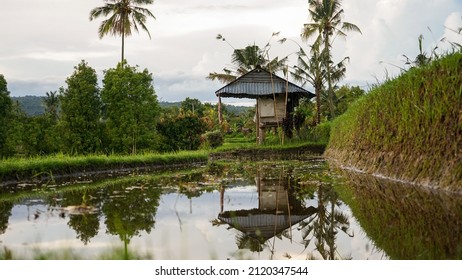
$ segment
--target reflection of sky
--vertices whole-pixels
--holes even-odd
[[[83,247],[83,243],[77,238],[74,230],[67,225],[69,221],[69,217],[61,218],[58,211],[48,211],[48,206],[43,204],[35,204],[30,206],[24,205],[17,205],[13,207],[9,222],[8,228],[4,234],[0,236],[0,244],[13,251],[13,256],[17,255],[26,258],[30,258],[38,252],[46,252],[49,250],[57,250],[61,249],[59,254],[75,254],[84,258],[94,258],[99,255],[100,248],[106,249],[114,244],[118,237],[106,236],[104,223],[100,222],[99,234],[93,238],[87,246]],[[38,218],[33,217],[35,213],[40,213]]]
[[[272,250],[274,259],[283,259],[289,256],[293,259],[304,259],[311,255],[316,258],[321,258],[316,253],[310,254],[315,250],[314,239],[306,250],[301,242],[302,236],[296,225],[286,232],[293,237],[271,238],[266,242],[265,251],[258,253],[253,253],[246,249],[239,250],[236,243],[236,236],[239,232],[227,225],[213,226],[211,221],[217,219],[220,209],[220,192],[216,190],[212,192],[205,192],[201,196],[188,199],[184,194],[170,193],[161,195],[156,215],[154,227],[149,234],[143,231],[137,236],[133,237],[129,244],[129,249],[141,256],[148,256],[155,259],[218,259],[237,258],[270,259]],[[82,258],[96,258],[116,247],[122,247],[123,243],[118,236],[108,235],[104,223],[105,216],[101,216],[98,234],[85,246],[76,236],[76,232],[68,226],[69,217],[61,218],[58,210],[49,211],[48,206],[41,202],[36,202],[32,205],[17,205],[13,207],[8,228],[4,234],[0,236],[0,244],[11,250],[16,254],[25,258],[29,258],[31,253],[64,248],[68,255],[73,253]],[[348,232],[353,233],[355,237],[351,237],[339,230],[336,238],[337,254],[338,258],[369,259],[378,259],[385,258],[381,252],[377,252],[369,239],[355,220],[348,206],[342,204],[338,209],[350,218],[350,226]],[[256,186],[247,184],[236,184],[226,188],[224,195],[224,211],[258,208],[258,195]],[[306,199],[305,205],[317,207],[316,200]],[[37,219],[33,219],[36,212],[40,213]]]

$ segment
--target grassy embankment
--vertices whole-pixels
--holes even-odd
[[[288,152],[307,153],[305,152],[321,155],[325,148],[325,144],[310,143],[306,143],[299,141],[293,141],[284,145],[278,144],[270,139],[266,144],[259,146],[256,145],[254,140],[242,137],[240,138],[228,138],[223,146],[213,150],[184,151],[173,153],[166,153],[162,154],[150,153],[139,155],[93,155],[79,156],[57,155],[40,157],[22,158],[12,158],[0,161],[0,181],[19,180],[26,180],[36,178],[50,178],[80,173],[107,171],[113,170],[145,168],[168,168],[180,165],[187,165],[207,162],[212,154],[214,159],[219,159],[220,157],[231,158],[250,154],[256,157],[266,155],[271,155]]]
[[[173,153],[157,154],[153,153],[149,154],[135,155],[126,156],[120,155],[95,155],[79,156],[57,155],[41,157],[23,158],[12,158],[0,161],[0,181],[20,179],[29,179],[35,177],[53,177],[61,175],[76,174],[74,173],[85,172],[116,170],[127,168],[135,169],[138,168],[160,168],[170,166],[206,162],[209,154],[207,151],[202,150],[198,151],[188,151]]]
[[[380,174],[393,179],[409,181],[427,186],[455,191],[462,191],[462,53],[453,53],[424,67],[411,69],[398,77],[372,89],[369,94],[359,100],[343,115],[333,122],[329,142],[325,156],[342,165],[356,168],[369,173]]]

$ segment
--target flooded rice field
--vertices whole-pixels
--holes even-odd
[[[212,163],[207,166],[192,169],[151,174],[131,174],[109,178],[82,177],[64,182],[53,181],[31,184],[3,185],[0,191],[0,259],[101,259],[124,258],[157,259],[415,259],[462,259],[462,199],[460,195],[442,193],[359,174],[348,174],[331,168],[324,160],[301,160],[228,163]]]

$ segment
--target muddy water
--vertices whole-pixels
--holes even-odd
[[[88,177],[76,182],[46,182],[39,185],[22,184],[3,188],[0,198],[0,258],[28,259],[32,258],[75,259],[130,258],[162,259],[462,259],[462,196],[440,193],[369,177],[343,173],[330,169],[325,160],[305,160],[246,162],[228,164],[217,163],[195,169],[155,174],[131,174],[117,178],[96,179]]]

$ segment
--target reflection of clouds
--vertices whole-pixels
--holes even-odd
[[[386,254],[386,253],[382,251],[374,245],[374,243],[361,228],[357,222],[355,218],[349,221],[355,221],[351,225],[355,233],[355,238],[351,238],[351,250],[352,254],[351,255],[353,259],[376,260],[385,260],[389,259]]]

